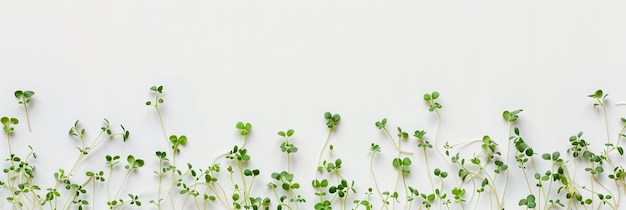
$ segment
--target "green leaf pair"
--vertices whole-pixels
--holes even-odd
[[[339,114],[332,114],[329,112],[327,112],[324,114],[324,118],[327,120],[327,124],[328,128],[334,128],[339,122],[341,118]]]
[[[287,132],[283,131],[279,131],[278,134],[278,135],[286,138],[287,137],[291,137],[294,133],[295,131],[293,129],[289,129]]]
[[[535,196],[533,195],[528,195],[525,199],[521,199],[518,204],[520,206],[527,206],[529,208],[534,208],[536,207]]]
[[[385,128],[387,122],[387,118],[383,118],[381,121],[377,121],[375,124],[378,129],[382,129]]]
[[[18,104],[26,104],[30,103],[30,98],[36,94],[32,91],[28,90],[24,91],[22,90],[18,90],[14,92],[15,97],[19,100]]]
[[[247,136],[250,132],[252,125],[249,123],[238,122],[236,125],[236,128],[241,132],[239,133],[243,136]]]
[[[435,176],[442,178],[442,179],[447,177],[448,175],[448,173],[444,171],[442,171],[438,168],[436,168],[433,172]]]
[[[429,111],[433,112],[434,111],[439,109],[442,108],[441,104],[436,101],[436,99],[438,99],[440,95],[437,91],[435,91],[430,94],[424,94],[423,98],[427,103],[429,106]]]
[[[517,115],[524,110],[521,109],[517,109],[519,110],[509,111],[508,110],[503,112],[503,117],[506,121],[513,122],[517,120],[519,116]]]
[[[20,121],[16,118],[10,118],[5,116],[1,118],[0,117],[0,122],[3,124],[3,128],[4,130],[7,135],[11,134],[14,130],[13,125],[17,125],[19,122]]]
[[[187,142],[187,138],[185,135],[181,135],[180,137],[175,135],[171,135],[169,138],[169,139],[172,144],[172,148],[175,154],[180,152],[179,147],[181,145],[185,145]]]
[[[128,165],[125,166],[125,169],[130,170],[136,169],[142,167],[144,164],[144,160],[140,159],[136,159],[133,155],[129,155],[127,158]]]

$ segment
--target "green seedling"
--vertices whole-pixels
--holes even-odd
[[[279,131],[277,134],[282,137],[283,137],[283,141],[280,146],[282,152],[286,153],[287,157],[287,171],[278,172],[272,173],[271,177],[279,183],[269,183],[268,187],[273,190],[277,198],[280,202],[279,209],[282,209],[282,205],[283,206],[289,209],[293,209],[289,203],[295,203],[295,209],[298,209],[298,203],[305,202],[305,201],[300,195],[296,195],[294,192],[295,189],[299,189],[300,185],[299,183],[294,182],[294,176],[291,172],[291,154],[297,152],[298,148],[294,144],[290,143],[289,138],[296,132],[292,129],[285,131]],[[286,195],[278,197],[276,193],[276,188],[279,186],[285,191]],[[285,201],[289,201],[286,204]]]
[[[397,157],[392,160],[392,166],[397,169],[398,169],[398,176],[396,177],[402,177],[403,184],[403,188],[405,192],[405,195],[409,195],[407,186],[406,181],[406,176],[410,174],[410,169],[409,167],[411,166],[412,162],[408,157],[404,157],[404,158]],[[396,179],[396,187],[399,180],[400,179]]]
[[[505,110],[502,115],[504,120],[508,122],[509,126],[508,129],[508,133],[509,141],[508,141],[506,153],[507,153],[506,158],[506,165],[509,165],[510,156],[507,154],[509,153],[512,142],[515,138],[511,133],[511,128],[514,122],[519,118],[519,115],[517,115],[523,111],[522,109],[518,109],[518,110],[511,111]],[[506,196],[507,191],[509,182],[509,172],[510,171],[506,170],[505,175],[505,185],[501,202],[504,203],[504,199]],[[525,175],[527,183],[529,185],[528,180],[526,173]]]
[[[418,147],[422,148],[423,152],[424,160],[426,164],[426,170],[430,172],[430,166],[428,157],[427,153],[427,149],[429,149],[433,147],[431,143],[424,138],[424,137],[427,132],[423,130],[416,130],[413,136],[417,138],[418,143]],[[431,173],[428,173],[431,189],[433,191],[435,190],[433,180],[430,174]]]
[[[370,167],[370,172],[374,181],[375,187],[380,199],[383,201],[383,207],[388,210],[389,209],[388,204],[385,200],[383,193],[382,194],[378,183],[376,177],[374,170],[373,165],[374,158],[377,153],[381,152],[381,149],[379,145],[372,143],[371,144],[369,151],[371,152]]]
[[[294,153],[298,151],[298,149],[296,146],[289,142],[289,137],[291,137],[294,133],[294,129],[290,129],[286,131],[279,131],[278,134],[279,136],[283,137],[284,141],[280,144],[281,151],[287,154],[287,168],[288,168],[287,172],[290,172],[291,166],[290,168],[291,156],[290,158],[291,153]]]
[[[151,106],[155,107],[161,126],[162,131],[165,138],[166,139],[168,139],[167,133],[165,127],[161,112],[159,108],[160,105],[164,103],[164,99],[162,97],[163,91],[163,87],[162,85],[160,86],[154,86],[150,87],[150,91],[154,93],[155,99],[154,97],[154,101],[147,101],[144,103],[148,106]]]
[[[11,136],[14,131],[14,127],[13,126],[18,124],[19,122],[20,121],[16,118],[10,118],[5,116],[1,118],[0,117],[0,121],[3,125],[3,129],[7,137],[7,141],[9,150],[9,154],[13,154],[11,144]]]
[[[172,135],[168,138],[171,146],[172,154],[172,163],[170,171],[171,171],[171,175],[170,186],[169,190],[168,190],[171,203],[174,208],[174,199],[172,193],[175,183],[177,170],[176,169],[176,158],[179,153],[180,153],[180,146],[186,145],[187,143],[187,138],[184,134],[180,136]]]
[[[34,92],[30,90],[22,91],[24,90],[18,90],[14,92],[15,97],[18,99],[18,104],[22,104],[25,111],[27,122],[29,130],[30,131],[32,132],[30,121],[30,119],[27,105],[31,102],[31,97],[35,95],[35,92]]]
[[[19,162],[20,159],[13,154],[11,143],[11,137],[14,131],[13,125],[17,125],[19,122],[19,120],[15,118],[10,118],[5,116],[5,117],[0,118],[0,121],[3,125],[3,129],[7,137],[7,141],[9,150],[9,158],[7,159],[11,165],[8,169],[4,169],[4,171],[7,175],[8,188],[12,191],[15,191],[15,180],[18,175],[15,170],[16,170],[16,162]],[[15,197],[12,196],[7,198],[8,201],[12,203],[14,208],[21,205],[21,203],[15,200]]]
[[[317,165],[320,166],[320,164],[323,152],[326,148],[328,144],[330,137],[331,134],[333,130],[338,124],[341,118],[339,114],[333,114],[329,112],[325,112],[323,117],[327,120],[326,124],[329,130],[324,144],[318,156],[318,158]],[[318,178],[318,174],[316,171],[316,179]],[[320,171],[319,168],[318,166],[318,171]]]
[[[166,167],[165,168],[164,163],[170,160],[167,157],[167,153],[164,151],[156,151],[155,154],[159,161],[159,170],[153,172],[157,175],[158,179],[157,200],[152,200],[149,202],[157,206],[157,209],[161,209],[161,203],[163,200],[161,197],[162,183],[164,175],[168,172],[174,169],[173,167]]]
[[[594,99],[597,101],[593,104],[595,108],[596,107],[601,107],[602,109],[603,114],[604,118],[606,136],[607,142],[605,145],[607,147],[605,150],[605,154],[608,154],[608,152],[614,144],[611,143],[610,140],[609,126],[608,121],[607,110],[605,105],[608,94],[605,94],[601,89],[597,90],[592,94],[591,94],[587,96]]]
[[[343,161],[338,158],[334,160],[322,160],[323,153],[328,147],[328,153],[329,159],[335,147],[332,144],[327,147],[331,134],[337,127],[341,119],[340,115],[327,112],[323,114],[328,128],[328,133],[325,141],[323,147],[322,147],[318,156],[317,169],[314,180],[312,182],[312,186],[316,191],[315,195],[319,197],[319,202],[313,206],[317,209],[331,209],[335,202],[338,201],[340,209],[346,209],[347,207],[350,191],[355,192],[354,186],[354,182],[349,186],[347,180],[341,175],[340,170],[343,165]],[[319,177],[320,173],[326,171],[329,175],[334,174],[337,185],[330,184],[329,179],[324,179],[320,180]],[[333,197],[329,199],[324,198],[327,194]]]
[[[441,116],[439,111],[442,107],[438,100],[440,96],[440,92],[434,91],[433,92],[429,94],[427,93],[423,95],[423,98],[429,108],[428,110],[435,113],[436,115],[437,122],[435,134],[433,142],[435,148],[439,155],[440,155],[441,159],[445,160],[446,158],[439,148],[438,143],[439,137],[439,133],[441,122]],[[452,169],[449,164],[448,166],[451,171]],[[458,184],[458,179],[457,182]]]

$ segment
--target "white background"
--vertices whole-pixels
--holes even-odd
[[[568,137],[583,130],[593,149],[599,150],[606,140],[602,115],[587,95],[600,88],[609,93],[608,108],[612,142],[622,125],[618,118],[626,116],[626,107],[614,107],[617,102],[626,101],[624,86],[626,59],[626,3],[575,1],[429,1],[373,1],[188,1],[38,2],[2,1],[0,6],[0,115],[18,117],[22,122],[16,128],[13,148],[20,154],[26,153],[26,145],[32,145],[41,158],[36,161],[41,188],[48,188],[56,168],[70,168],[77,155],[78,142],[67,135],[68,129],[79,119],[92,139],[106,116],[114,125],[123,124],[131,131],[131,139],[124,144],[117,141],[104,144],[87,159],[81,170],[104,168],[104,154],[134,155],[147,160],[147,166],[131,177],[125,191],[131,192],[154,183],[155,150],[167,150],[154,109],[143,104],[152,97],[148,89],[151,85],[165,85],[163,115],[168,135],[188,135],[189,141],[178,160],[181,166],[187,162],[203,169],[215,157],[242,142],[233,125],[238,121],[252,122],[253,127],[248,146],[252,156],[251,166],[260,168],[263,177],[255,188],[264,190],[270,173],[285,169],[285,157],[279,151],[280,139],[275,132],[292,128],[296,131],[293,141],[301,150],[293,156],[293,169],[311,205],[315,199],[309,192],[318,153],[328,132],[322,117],[324,112],[339,113],[343,117],[338,130],[331,137],[335,156],[344,159],[344,177],[356,180],[361,200],[365,188],[373,185],[368,169],[370,143],[379,143],[384,150],[376,162],[382,190],[392,190],[396,174],[389,164],[395,154],[389,141],[373,124],[387,116],[392,132],[397,125],[412,133],[416,128],[428,131],[427,138],[434,138],[436,119],[421,98],[424,93],[439,90],[443,107],[439,147],[444,141],[461,142],[489,135],[505,148],[508,131],[501,114],[504,110],[524,109],[518,124],[524,136],[537,153],[560,151],[565,154]],[[18,88],[36,91],[30,110],[33,132],[26,129],[23,111],[12,95]],[[515,189],[525,189],[519,171],[512,161],[514,183],[510,185],[507,206],[517,208],[517,201],[526,194]],[[426,173],[420,155],[415,155],[412,179],[416,186]],[[146,194],[143,199],[145,207],[154,195]],[[121,169],[114,176],[122,177]]]

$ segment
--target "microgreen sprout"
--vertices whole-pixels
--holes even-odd
[[[380,199],[383,200],[383,207],[384,205],[385,209],[388,209],[388,206],[386,202],[384,202],[384,198],[377,181],[375,173],[373,168],[373,164],[374,158],[376,154],[377,153],[381,152],[381,149],[379,145],[372,143],[371,144],[370,149],[369,149],[371,153],[370,166],[370,172],[374,181],[375,186],[376,190],[379,195]]]
[[[609,147],[614,145],[610,143],[610,138],[608,120],[607,114],[607,110],[605,105],[608,94],[605,94],[602,90],[598,89],[592,94],[591,94],[587,96],[596,100],[596,103],[594,103],[594,107],[601,107],[604,116],[605,126],[606,135],[607,141],[606,146]],[[608,147],[605,151],[605,154],[607,154],[609,149]]]
[[[291,167],[290,166],[290,157],[291,153],[294,153],[298,151],[298,149],[296,146],[289,142],[289,137],[291,137],[294,133],[294,129],[290,129],[286,131],[279,131],[278,134],[279,136],[283,137],[284,141],[280,146],[282,152],[283,152],[287,154],[287,168],[288,168],[287,172],[290,172]]]
[[[35,92],[34,92],[30,90],[22,91],[24,90],[18,90],[14,92],[15,97],[18,99],[18,104],[24,105],[23,106],[26,116],[27,122],[29,130],[30,131],[32,131],[30,123],[30,119],[27,105],[31,102],[31,97],[35,95]]]
[[[424,137],[427,132],[423,130],[416,130],[413,136],[417,138],[418,142],[418,147],[421,147],[423,151],[424,160],[426,164],[426,171],[430,171],[430,166],[428,157],[427,153],[427,149],[429,149],[433,147],[431,143],[424,138]],[[431,173],[428,173],[431,189],[433,191],[435,190],[433,180],[430,174]]]
[[[295,153],[299,150],[296,146],[289,142],[289,138],[296,132],[292,129],[285,131],[279,131],[277,134],[282,137],[284,141],[280,146],[282,152],[286,153],[287,157],[287,171],[277,172],[271,174],[271,177],[279,183],[269,183],[268,187],[273,190],[281,204],[281,206],[285,206],[290,209],[293,209],[289,203],[294,203],[296,204],[295,210],[299,207],[298,203],[306,201],[299,195],[294,195],[296,194],[292,191],[299,188],[301,184],[294,182],[294,174],[291,173],[291,153]],[[276,194],[276,190],[277,186],[281,186],[281,188],[287,193],[284,195],[279,198]],[[286,204],[285,201],[289,201]],[[283,209],[280,206],[279,209]]]
[[[11,143],[11,136],[14,131],[13,125],[17,125],[19,122],[19,120],[15,118],[10,118],[5,116],[5,117],[0,118],[0,122],[3,124],[3,129],[7,137],[7,141],[9,150],[9,158],[7,159],[11,165],[8,169],[3,170],[7,175],[8,188],[12,191],[15,191],[15,184],[14,182],[17,176],[15,169],[16,169],[15,162],[19,162],[19,158],[15,156],[12,150]],[[14,208],[21,203],[15,201],[15,197],[9,197],[8,200],[13,203]]]
[[[509,140],[507,144],[506,157],[506,165],[509,165],[509,160],[510,158],[508,154],[510,150],[512,140],[516,138],[512,136],[511,132],[511,128],[514,122],[520,117],[517,115],[523,111],[522,109],[518,109],[518,110],[511,111],[505,110],[502,115],[505,121],[507,121],[509,126],[508,127],[508,136]],[[500,202],[504,203],[504,199],[505,199],[508,187],[509,181],[509,170],[506,170],[505,175],[505,184],[503,192],[502,201]],[[526,179],[528,185],[528,180],[526,177]]]
[[[163,87],[162,85],[160,86],[152,86],[150,87],[150,91],[154,92],[155,97],[154,101],[147,101],[144,103],[148,106],[154,106],[158,116],[161,126],[163,134],[163,136],[167,139],[168,139],[166,131],[161,112],[159,108],[160,104],[164,104],[164,100],[161,95],[163,94]]]
[[[14,131],[14,127],[13,126],[18,124],[19,122],[20,121],[16,118],[10,118],[5,116],[1,118],[0,117],[0,121],[3,125],[3,129],[7,137],[8,146],[9,150],[9,154],[13,154],[11,146],[11,136]]]
[[[403,184],[405,192],[408,196],[408,190],[405,177],[409,174],[410,174],[410,167],[412,163],[411,159],[407,157],[402,158],[398,157],[392,160],[392,165],[393,167],[398,169],[398,177],[402,177]]]
[[[171,170],[173,170],[173,167],[164,167],[164,162],[169,161],[167,157],[167,153],[164,151],[157,151],[156,150],[155,155],[159,160],[159,170],[154,172],[157,176],[159,181],[158,182],[158,189],[157,198],[156,200],[152,200],[149,202],[155,205],[156,205],[158,209],[161,209],[161,203],[163,199],[161,198],[162,180],[164,175]]]
[[[429,108],[428,110],[435,113],[436,115],[437,122],[435,134],[434,139],[434,146],[436,150],[439,154],[442,159],[444,160],[446,159],[442,152],[441,151],[438,146],[439,135],[439,131],[441,123],[441,116],[439,111],[442,107],[442,105],[438,102],[439,96],[440,98],[440,93],[436,91],[433,91],[433,92],[429,94],[427,93],[423,95],[423,99],[427,104]],[[450,167],[449,164],[448,167]]]
[[[318,156],[317,166],[321,165],[320,164],[323,152],[325,150],[330,138],[330,136],[333,130],[338,124],[341,118],[339,114],[332,114],[329,112],[324,112],[324,117],[327,121],[326,125],[329,128],[327,136],[324,144]],[[316,171],[316,180],[318,175]]]
[[[169,138],[169,141],[171,145],[172,153],[172,167],[170,171],[171,171],[171,183],[169,191],[169,196],[171,201],[172,206],[174,206],[174,201],[172,193],[172,190],[174,186],[176,178],[176,158],[178,153],[179,155],[180,151],[180,146],[186,145],[187,141],[187,137],[184,135],[179,136],[175,135],[171,135]]]

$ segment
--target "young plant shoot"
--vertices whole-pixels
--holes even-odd
[[[31,126],[28,108],[28,103],[29,105],[31,101],[31,97],[35,95],[35,92],[30,90],[22,91],[24,90],[18,90],[14,92],[15,97],[18,99],[18,104],[23,105],[24,110],[26,115],[27,123],[29,131],[32,131]]]

